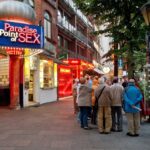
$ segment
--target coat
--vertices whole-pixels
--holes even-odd
[[[104,84],[102,84],[98,86],[95,91],[95,96],[98,97],[100,93],[100,92],[103,88],[105,85],[105,88],[102,93],[98,100],[98,105],[99,107],[104,106],[111,106],[112,103],[111,98],[110,91],[110,87]]]
[[[91,95],[92,89],[90,88],[85,84],[81,84],[78,90],[78,96],[77,94],[78,100],[77,104],[78,102],[78,106],[91,106],[91,102],[92,94]]]
[[[122,95],[124,90],[123,86],[118,83],[113,83],[115,84],[111,85],[111,92],[112,106],[122,106]]]
[[[129,83],[127,87],[125,88],[123,96],[124,101],[124,105],[123,108],[124,106],[124,111],[128,113],[135,113],[139,112],[139,110],[135,108],[132,107],[132,105],[137,106],[135,107],[140,108],[140,102],[141,102],[143,97],[141,92],[133,83]]]
[[[92,86],[92,106],[95,106],[95,99],[96,101],[95,96],[95,89],[98,87],[99,83],[98,85],[98,80],[95,80],[94,78]]]

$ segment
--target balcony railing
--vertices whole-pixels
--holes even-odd
[[[72,35],[80,41],[84,43],[86,45],[91,48],[94,48],[93,42],[92,42],[84,35],[79,31],[77,30],[76,29],[73,25],[66,21],[64,18],[58,17],[58,25],[64,28],[69,32],[73,34]]]
[[[68,54],[69,58],[71,58],[80,59],[85,61],[92,62],[92,59],[90,59],[86,57],[71,51],[72,50],[65,50]]]
[[[72,1],[74,0],[62,0],[73,10],[84,23],[89,26],[93,27],[91,23],[83,13],[78,9],[77,8],[74,2]]]

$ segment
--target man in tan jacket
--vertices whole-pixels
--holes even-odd
[[[95,91],[95,95],[98,99],[98,107],[99,105],[98,112],[98,127],[99,133],[103,133],[107,134],[110,133],[112,125],[111,108],[111,101],[110,88],[105,82],[103,78],[100,78],[99,81],[100,84]],[[101,96],[100,94],[101,92]]]
[[[111,90],[112,106],[112,131],[116,131],[121,132],[122,130],[122,97],[124,89],[123,86],[118,83],[118,79],[116,76],[113,81],[113,85],[111,86]]]

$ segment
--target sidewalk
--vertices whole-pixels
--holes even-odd
[[[71,98],[61,100],[57,102],[46,104],[39,107],[33,107],[27,108],[20,110],[16,110],[0,109],[0,150],[150,150],[150,124],[146,123],[142,123],[140,137],[129,137],[125,135],[127,131],[126,127],[127,125],[125,120],[124,123],[124,131],[120,133],[114,132],[108,135],[103,134],[99,134],[96,128],[89,130],[85,130],[81,129],[79,125],[73,112],[73,103]]]

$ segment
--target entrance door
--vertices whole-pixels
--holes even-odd
[[[33,102],[34,100],[34,70],[30,70],[30,75],[29,88],[29,101]]]

